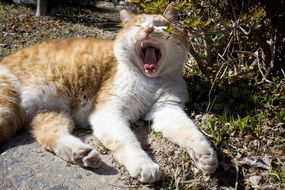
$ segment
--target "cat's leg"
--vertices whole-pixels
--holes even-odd
[[[15,85],[13,85],[12,79],[13,77],[11,73],[6,69],[0,66],[0,145],[5,143],[11,137],[12,137],[21,126],[21,115],[20,102],[20,98],[19,94]]]
[[[116,158],[120,163],[124,165],[129,172],[131,176],[144,183],[152,183],[160,179],[161,174],[158,165],[152,161],[152,160],[141,147],[138,141],[133,133],[129,127],[129,123],[121,117],[115,112],[105,110],[105,111],[96,112],[90,116],[90,122],[92,126],[94,134],[103,144],[106,148],[110,149]]]
[[[181,146],[186,148],[188,152],[191,157],[195,162],[196,166],[205,173],[213,173],[218,166],[218,161],[216,153],[205,136],[201,132],[192,121],[187,116],[184,112],[181,107],[173,105],[174,106],[166,105],[149,114],[147,119],[152,119],[153,121],[152,128],[156,131],[162,132],[163,135],[171,141]]]
[[[41,112],[36,115],[31,123],[32,133],[41,146],[54,153],[66,161],[86,167],[96,168],[100,166],[101,160],[98,154],[90,145],[86,144],[71,134],[74,128],[74,124],[72,119],[65,113],[61,113],[45,111],[46,112]]]

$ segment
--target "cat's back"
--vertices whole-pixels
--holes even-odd
[[[15,53],[12,54],[3,59],[0,64],[8,67],[10,71],[18,77],[20,77],[20,81],[24,81],[26,76],[28,77],[32,74],[43,75],[47,76],[50,74],[54,75],[59,74],[70,74],[78,72],[81,70],[85,70],[89,67],[97,68],[98,71],[107,69],[109,67],[113,67],[115,63],[114,64],[113,47],[113,41],[109,40],[87,39],[66,39],[62,40],[55,40],[43,42],[39,44],[29,47],[21,49]]]
[[[91,104],[96,98],[97,92],[104,88],[105,84],[111,81],[116,72],[116,64],[113,52],[113,41],[109,40],[83,39],[69,39],[65,40],[56,40],[45,42],[26,48],[24,48],[13,54],[3,59],[0,63],[0,72],[12,80],[16,85],[21,95],[21,106],[29,116],[37,110],[41,109],[64,110],[68,112],[72,112],[76,115],[83,115],[91,109]]]
[[[92,88],[96,90],[102,82],[109,79],[113,75],[116,70],[116,63],[113,54],[113,41],[109,40],[85,39],[66,39],[64,40],[54,40],[45,42],[26,48],[24,48],[13,54],[3,59],[0,65],[2,65],[17,77],[22,86],[42,86],[48,83],[53,84],[58,88],[64,87],[67,94],[73,91],[78,91],[84,89]]]

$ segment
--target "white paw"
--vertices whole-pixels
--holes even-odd
[[[205,139],[201,141],[194,141],[190,142],[186,148],[187,148],[189,154],[194,161],[198,169],[200,169],[203,173],[210,174],[214,172],[218,166],[218,161],[216,153],[210,145],[208,141]]]
[[[154,182],[159,180],[161,176],[161,172],[159,168],[158,164],[154,163],[151,159],[147,157],[141,157],[143,158],[138,157],[140,158],[129,159],[126,164],[126,168],[127,168],[131,176],[135,178],[139,181],[143,183],[154,183]]]
[[[101,166],[101,160],[96,150],[92,150],[92,148],[86,147],[85,148],[81,148],[77,150],[73,150],[73,158],[72,156],[73,163],[78,164],[84,167],[97,168]]]
[[[54,151],[58,156],[69,162],[80,165],[83,167],[98,168],[101,164],[101,160],[96,150],[92,149],[92,147],[91,146],[84,143],[75,137],[71,136],[67,136],[60,139]]]

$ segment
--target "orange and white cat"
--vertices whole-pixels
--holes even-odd
[[[131,176],[144,183],[152,183],[160,179],[161,173],[159,167],[144,151],[129,127],[130,122],[135,122],[141,118],[153,121],[152,128],[162,133],[166,138],[179,145],[186,148],[199,169],[206,173],[213,173],[218,165],[217,156],[210,143],[183,111],[184,105],[188,97],[186,85],[182,76],[182,66],[186,58],[186,34],[179,28],[175,26],[171,33],[164,31],[170,23],[177,21],[177,13],[171,3],[166,9],[163,15],[135,15],[125,10],[120,12],[124,26],[115,40],[75,39],[50,41],[21,50],[3,59],[0,65],[0,143],[4,143],[22,126],[30,126],[33,136],[43,147],[65,160],[82,166],[95,168],[99,166],[100,160],[98,153],[90,146],[71,134],[75,127],[82,127],[91,126],[93,133],[103,144],[107,148],[111,150],[118,161],[125,166]]]

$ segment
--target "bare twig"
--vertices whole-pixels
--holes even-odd
[[[112,184],[108,183],[107,185],[114,187],[128,189],[136,189],[140,186],[136,185],[122,185]]]
[[[274,35],[273,38],[274,38],[271,45],[271,59],[270,63],[267,68],[265,74],[260,82],[261,83],[265,81],[268,82],[267,77],[269,76],[270,72],[274,66],[275,53],[276,45],[277,32],[277,28],[276,28],[273,35]]]
[[[261,49],[264,56],[264,62],[263,64],[266,69],[265,73],[262,72],[262,79],[260,82],[260,83],[265,82],[270,82],[267,78],[271,71],[273,67],[274,56],[276,56],[272,53],[275,52],[275,43],[273,42],[272,47],[272,49],[268,43],[267,43],[266,39],[260,31],[251,29],[248,31],[247,31],[243,28],[240,25],[239,29],[246,35],[251,38],[258,44]],[[276,33],[274,37],[275,39],[272,41],[277,41],[276,40]],[[262,70],[259,64],[259,71],[261,71]]]
[[[192,43],[189,43],[188,49],[190,53],[193,57],[197,63],[197,64],[199,68],[203,74],[207,74],[209,71],[206,67],[206,62],[200,58],[199,54],[196,52],[194,48]]]
[[[209,101],[206,112],[209,113],[211,108],[213,107],[213,104],[211,100],[211,95],[213,90],[216,83],[216,81],[218,77],[219,74],[226,63],[227,62],[224,62],[219,69],[215,76],[215,78],[209,91],[208,96],[208,101]],[[217,98],[213,99],[216,100],[216,99]]]
[[[235,186],[235,190],[239,189],[238,188],[238,184],[239,174],[239,169],[238,165],[235,165],[236,173]]]

